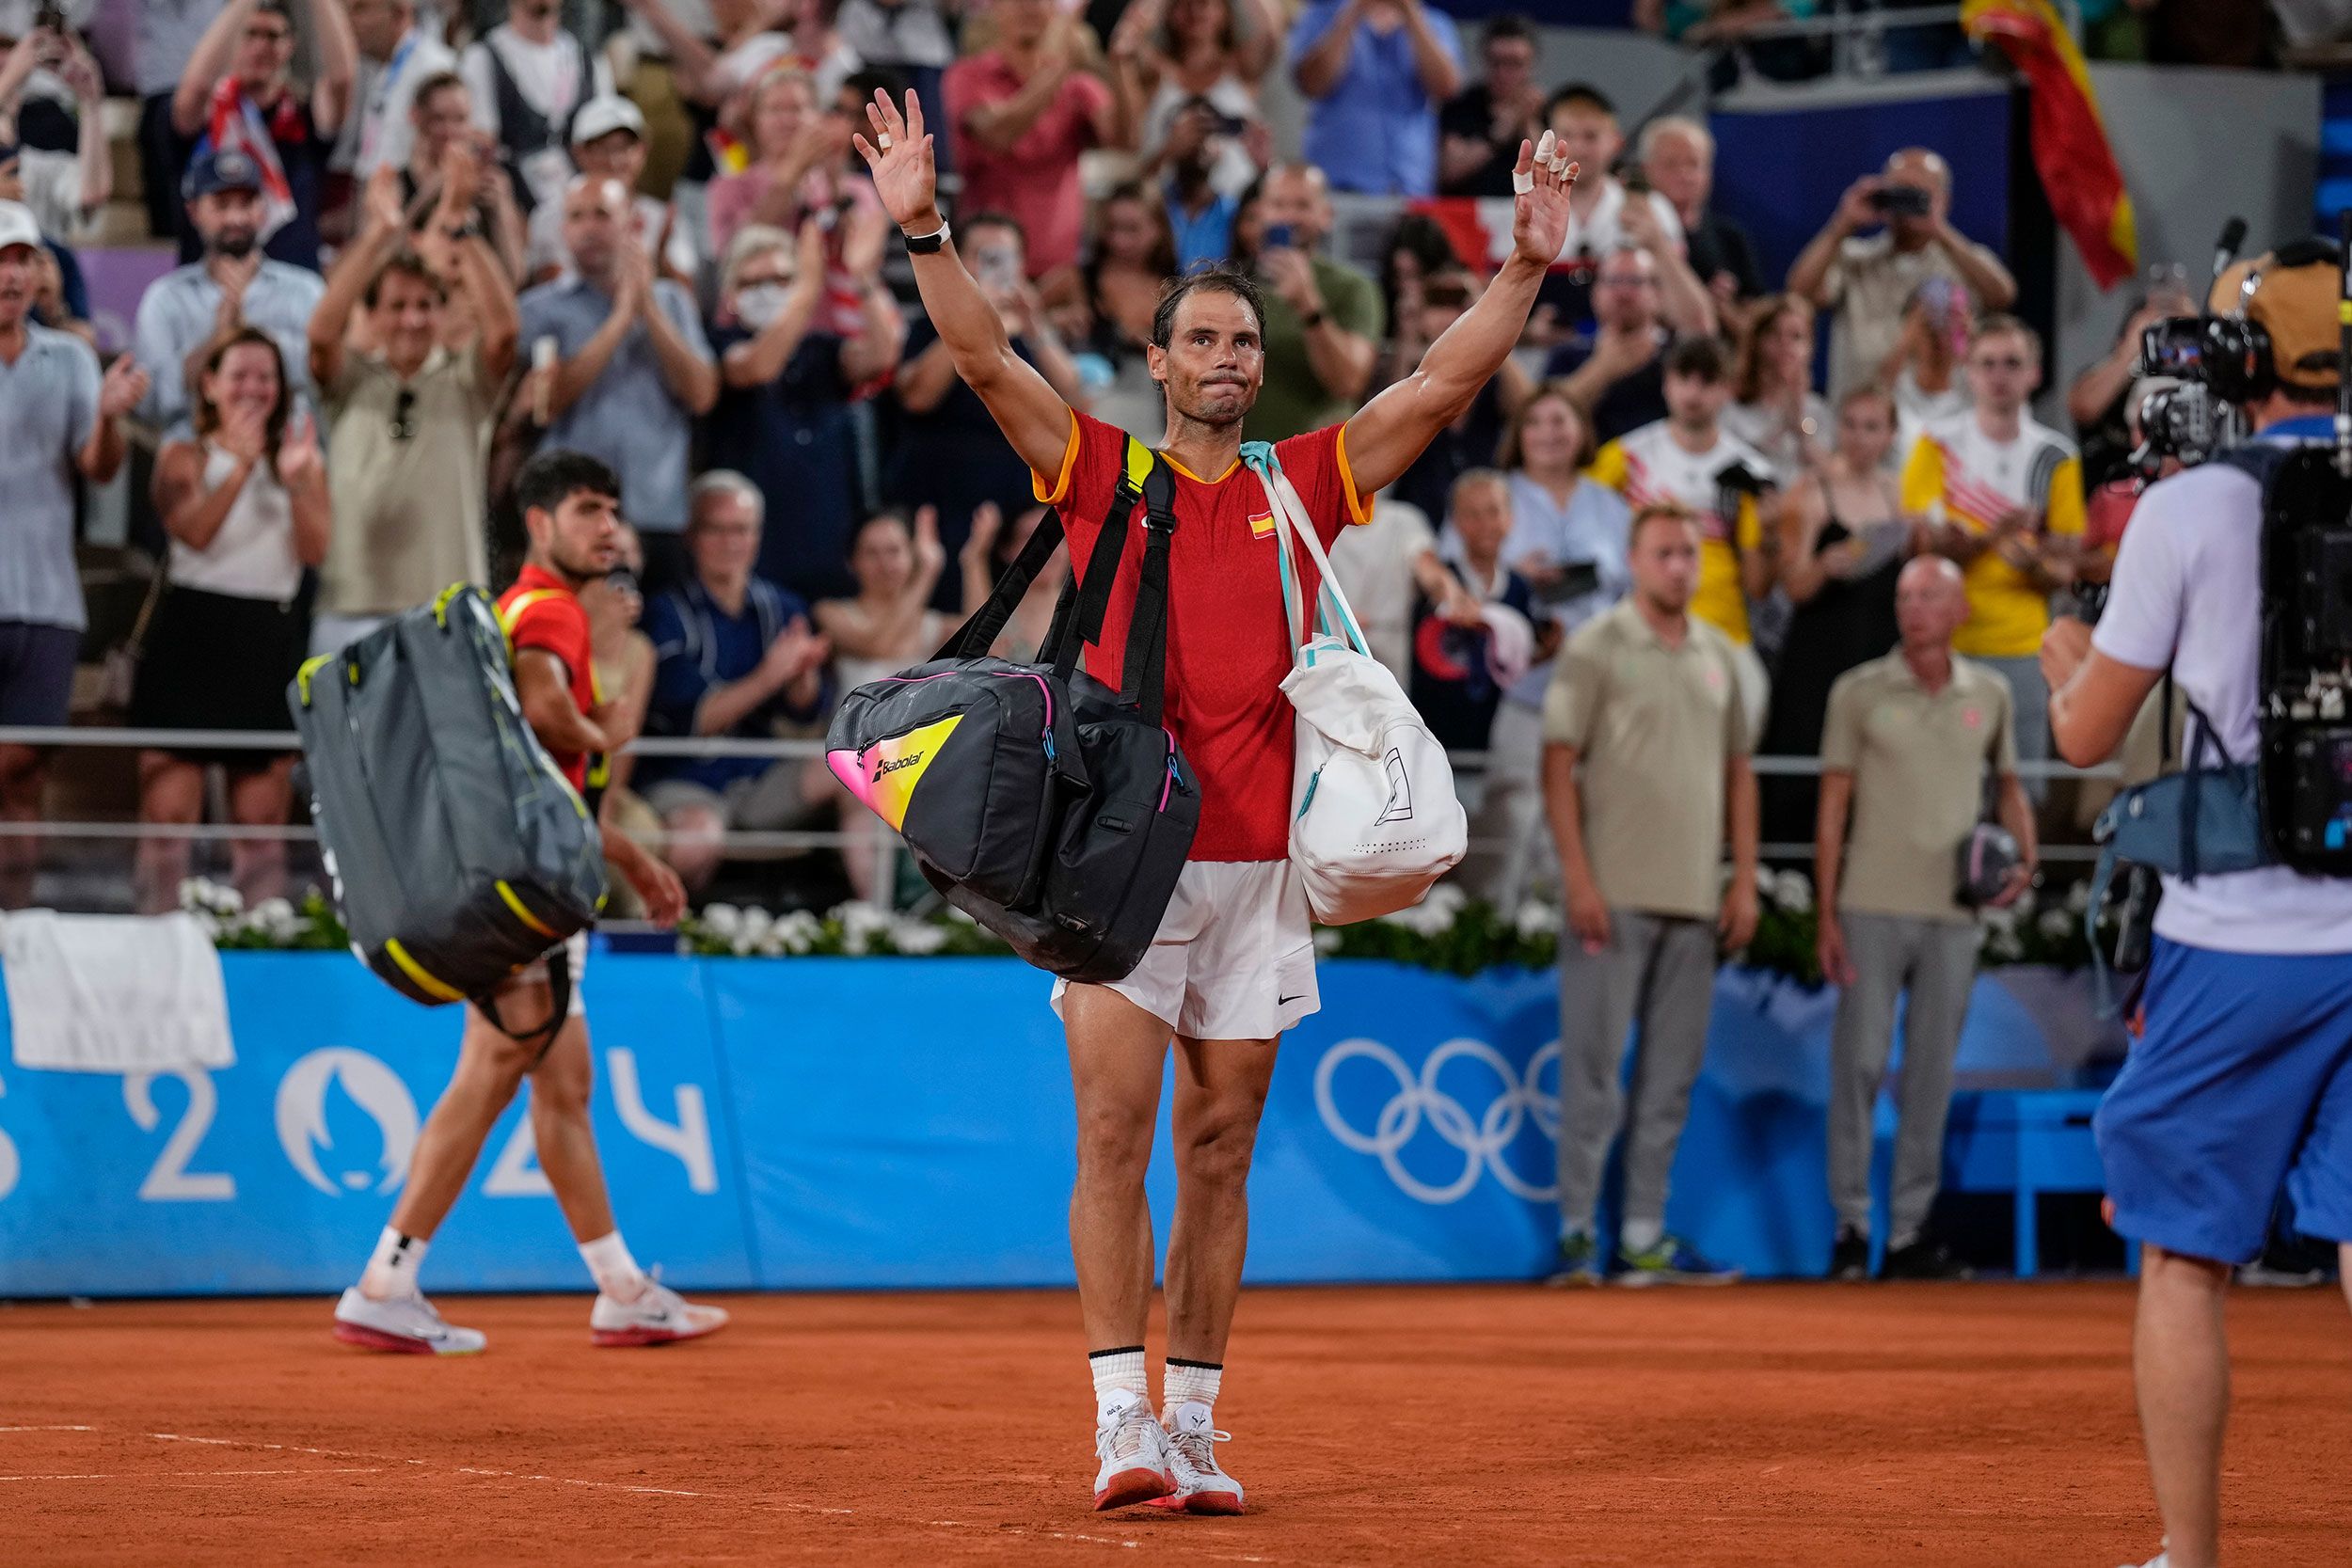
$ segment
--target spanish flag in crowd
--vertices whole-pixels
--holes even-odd
[[[2049,202],[2058,222],[2074,241],[2093,279],[2105,290],[2137,271],[2137,250],[2133,209],[2108,139],[2080,51],[2051,0],[1965,0],[1962,23],[1972,40],[1998,44],[2029,85],[2031,152]]]

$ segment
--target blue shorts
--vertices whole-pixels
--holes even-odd
[[[2145,992],[2147,1027],[2096,1115],[2095,1128],[2117,1230],[2170,1251],[2231,1264],[2259,1255],[2282,1182],[2293,1199],[2298,1229],[2328,1241],[2352,1242],[2352,956],[2260,956],[2201,949],[2157,939]]]
[[[68,724],[73,674],[83,634],[70,627],[0,620],[0,726],[55,727]]]

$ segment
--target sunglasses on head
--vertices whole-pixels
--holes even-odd
[[[406,443],[415,436],[415,422],[414,418],[417,397],[415,390],[404,388],[397,392],[394,402],[391,425],[391,436],[396,442]]]

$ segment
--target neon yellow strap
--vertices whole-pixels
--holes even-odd
[[[387,939],[384,950],[400,970],[421,989],[442,1002],[455,1002],[464,1000],[463,994],[429,973],[410,955],[397,939]]]
[[[501,899],[527,928],[552,941],[558,935],[542,921],[535,917],[506,880],[499,879],[494,885]]]
[[[449,605],[471,585],[462,580],[446,587],[434,602],[434,613],[437,625],[447,626],[446,614]]]
[[[331,654],[312,657],[307,659],[299,666],[295,679],[299,698],[305,708],[311,705],[311,679],[316,671],[334,661],[336,656]]]

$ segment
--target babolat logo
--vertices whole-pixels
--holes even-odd
[[[873,772],[878,779],[884,774],[915,767],[920,764],[925,753],[917,751],[896,760],[878,762]]]

